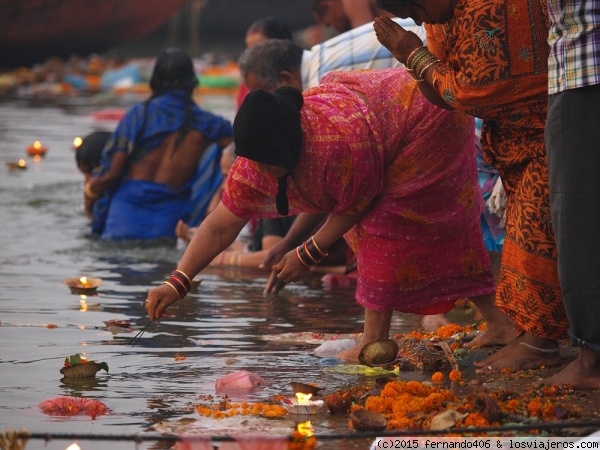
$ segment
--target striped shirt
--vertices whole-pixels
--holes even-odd
[[[565,90],[600,84],[600,0],[548,0],[548,7],[551,24],[548,41],[551,47],[549,59],[549,94],[554,94]]]
[[[305,51],[302,58],[301,71],[303,87],[305,89],[318,85],[323,76],[329,72],[339,70],[386,69],[403,65],[383,46],[377,40],[372,23],[367,23],[332,38]],[[395,18],[394,20],[404,28],[418,34],[424,41],[425,35],[423,28],[416,25],[412,19],[403,19]]]

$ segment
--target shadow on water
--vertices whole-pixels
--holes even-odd
[[[101,126],[89,118],[90,104],[71,108],[28,106],[15,102],[0,105],[0,157],[7,162],[24,158],[24,149],[35,139],[40,139],[50,148],[47,157],[37,161],[28,158],[29,169],[13,173],[2,163],[0,182],[0,205],[3,223],[0,238],[0,343],[0,428],[54,434],[67,433],[121,435],[163,433],[220,435],[245,432],[288,435],[295,424],[290,419],[272,420],[254,417],[217,420],[200,418],[193,408],[207,396],[215,396],[215,380],[236,370],[249,370],[262,376],[269,384],[263,389],[231,397],[236,400],[263,402],[275,394],[291,395],[290,381],[318,384],[330,392],[345,386],[371,381],[365,377],[332,371],[338,361],[313,357],[312,351],[325,334],[357,335],[362,329],[362,308],[355,304],[352,288],[324,289],[317,275],[286,288],[280,296],[266,297],[261,294],[268,275],[264,272],[208,269],[201,274],[202,282],[194,292],[171,308],[171,317],[152,324],[134,348],[126,344],[148,322],[144,302],[148,289],[163,282],[183,253],[173,242],[109,244],[87,238],[88,222],[82,207],[82,176],[76,169],[72,147],[73,136],[82,136]],[[86,416],[62,417],[45,415],[36,407],[41,401],[61,395],[91,398],[105,403],[112,413],[92,419]],[[66,356],[78,353],[109,365],[109,373],[99,372],[95,379],[82,381],[62,379],[59,371]],[[82,274],[103,279],[96,296],[72,295],[62,280]],[[348,419],[323,416],[313,419],[316,433],[348,433]],[[395,333],[411,331],[419,324],[416,317],[397,314],[391,327]],[[69,443],[52,440],[46,443],[31,441],[27,448],[65,449]],[[366,448],[369,443],[348,441],[344,443],[321,443],[319,448]],[[135,444],[135,448],[170,449],[170,442]],[[230,103],[217,100],[217,113],[231,116]],[[131,321],[129,328],[107,327],[105,321]],[[134,448],[131,442],[111,442],[113,450]],[[106,448],[107,444],[82,441],[83,449]]]

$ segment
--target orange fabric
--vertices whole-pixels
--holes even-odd
[[[550,217],[548,176],[544,138],[547,104],[548,21],[545,0],[458,0],[453,19],[444,25],[427,25],[427,45],[442,61],[436,68],[433,79],[435,88],[445,101],[457,109],[484,120],[481,142],[485,159],[500,173],[508,197],[506,234],[496,298],[496,302],[515,322],[518,333],[529,332],[541,338],[560,338],[565,336],[568,326],[557,274],[557,253]]]

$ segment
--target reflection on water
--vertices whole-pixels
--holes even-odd
[[[88,114],[99,107],[79,99],[60,105],[27,105],[20,102],[0,103],[0,156],[5,162],[27,158],[27,170],[11,171],[3,162],[0,180],[0,207],[2,215],[0,275],[0,429],[27,428],[30,432],[129,435],[150,432],[203,433],[215,435],[249,431],[289,434],[294,424],[287,420],[247,419],[201,420],[193,409],[201,395],[214,394],[215,380],[235,370],[251,370],[267,380],[269,387],[245,395],[245,401],[267,401],[272,394],[291,393],[289,381],[313,382],[332,390],[361,381],[357,376],[329,372],[331,361],[314,358],[309,351],[316,346],[301,340],[279,340],[274,337],[291,333],[356,333],[362,330],[362,311],[354,302],[352,289],[324,290],[317,276],[289,287],[276,299],[262,296],[266,273],[207,269],[197,290],[171,309],[172,317],[150,325],[136,347],[126,345],[148,321],[143,304],[148,288],[161,282],[180,258],[182,250],[170,242],[147,244],[108,244],[87,238],[88,222],[82,207],[82,177],[75,167],[72,140],[99,128],[109,129],[115,124],[93,122]],[[92,420],[87,415],[64,418],[43,415],[35,405],[59,394],[97,399],[108,406],[112,413]],[[76,381],[59,378],[65,356],[77,353],[109,365],[110,374],[100,371],[94,380]],[[96,296],[71,295],[63,279],[84,275],[103,279]],[[347,418],[320,417],[312,422],[317,434],[347,432]],[[205,107],[232,119],[233,98],[206,99]],[[171,448],[170,442],[133,443],[116,441],[109,444],[116,449]],[[35,162],[24,153],[27,146],[37,139],[49,148],[46,156]],[[404,332],[416,327],[415,317],[396,316],[393,325],[394,332]],[[27,448],[65,449],[71,442],[53,440],[47,443],[31,441]],[[106,327],[105,320],[131,321],[131,328]],[[82,449],[107,448],[107,442],[79,442]],[[365,448],[365,443],[346,442],[343,448]],[[321,448],[339,448],[336,443],[324,443]]]

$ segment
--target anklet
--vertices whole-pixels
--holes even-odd
[[[560,349],[559,348],[559,347],[547,349],[546,348],[542,348],[529,344],[525,342],[519,342],[519,345],[521,345],[536,351],[544,353],[558,353]]]

